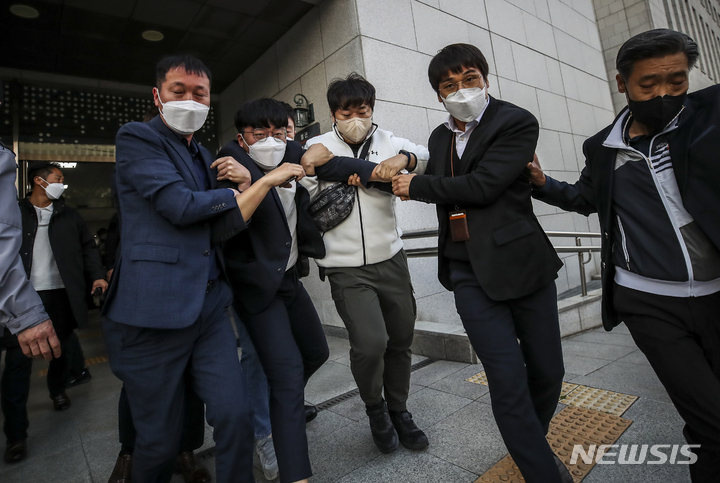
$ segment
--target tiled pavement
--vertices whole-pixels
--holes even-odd
[[[488,387],[464,381],[482,370],[482,366],[444,361],[437,361],[412,373],[409,408],[418,423],[428,434],[431,446],[424,452],[412,452],[402,448],[390,455],[381,455],[372,442],[362,402],[356,396],[320,412],[318,418],[307,426],[314,474],[311,483],[444,483],[471,483],[507,454],[492,416]],[[105,362],[90,366],[93,377],[91,383],[68,390],[73,405],[67,412],[53,412],[44,381],[37,373],[47,365],[43,362],[35,362],[29,408],[31,422],[28,459],[12,466],[0,461],[0,480],[4,483],[107,482],[120,446],[117,441],[117,398],[120,385]],[[666,393],[623,325],[609,333],[599,329],[565,339],[563,343],[566,369],[566,381],[638,396],[637,400],[623,416],[634,422],[620,438],[618,444],[682,444],[682,422],[672,406]],[[331,358],[309,382],[306,397],[308,401],[318,404],[355,388],[349,369],[347,340],[329,337]],[[667,464],[622,466],[616,465],[595,465],[584,482],[651,483],[689,483],[687,467]],[[91,328],[80,332],[86,358],[104,356],[104,346],[97,321]],[[212,446],[211,431],[208,427],[204,450]],[[214,474],[212,456],[205,461]],[[256,478],[259,483],[266,481],[257,470]],[[175,476],[172,482],[182,482],[181,477]]]

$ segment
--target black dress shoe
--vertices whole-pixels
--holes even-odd
[[[212,479],[207,469],[198,462],[195,458],[193,452],[181,452],[177,459],[175,471],[177,473],[182,473],[185,483],[209,483]]]
[[[399,443],[398,438],[398,434],[390,418],[385,401],[380,404],[366,407],[366,413],[369,418],[370,427],[374,442],[380,451],[385,454],[390,453],[396,450]]]
[[[557,455],[553,454],[554,459],[560,473],[562,483],[574,483],[574,480],[570,472],[566,466],[559,458]]]
[[[115,466],[107,483],[131,483],[132,454],[124,454],[120,453],[117,458]]]
[[[390,418],[398,434],[400,442],[405,448],[412,450],[424,450],[429,444],[428,439],[424,432],[417,427],[412,418],[412,414],[407,411],[402,411],[398,412],[392,411],[390,414]]]
[[[317,407],[313,405],[305,405],[304,407],[306,423],[308,423],[313,420],[317,417],[318,411]]]
[[[7,463],[14,463],[19,461],[25,458],[27,454],[26,440],[23,440],[7,445],[4,455],[4,461]]]
[[[66,410],[71,406],[71,402],[68,396],[64,392],[56,396],[49,396],[52,400],[54,405],[54,409],[57,411],[61,411]]]
[[[72,379],[66,384],[66,388],[68,388],[87,383],[91,380],[92,376],[90,373],[88,368],[86,367],[78,377]]]

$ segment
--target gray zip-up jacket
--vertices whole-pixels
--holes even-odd
[[[17,166],[13,152],[0,143],[0,337],[4,326],[14,335],[28,328],[36,326],[49,318],[39,297],[27,277],[20,255],[20,250],[22,239],[22,226],[15,185],[15,174]]]

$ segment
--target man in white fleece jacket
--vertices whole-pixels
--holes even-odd
[[[428,446],[427,436],[415,425],[406,407],[410,383],[411,351],[416,315],[416,306],[405,254],[395,213],[395,197],[387,183],[369,183],[367,189],[352,177],[347,181],[357,188],[354,206],[348,218],[324,234],[327,257],[316,260],[321,270],[329,279],[336,307],[349,333],[351,369],[366,407],[374,442],[383,453],[393,452],[398,446],[398,441],[411,450],[421,450]],[[328,88],[327,97],[334,124],[331,131],[308,141],[308,145],[321,143],[335,155],[366,159],[379,165],[376,171],[380,178],[387,179],[403,170],[423,174],[430,155],[427,148],[395,136],[390,132],[379,129],[372,121],[376,89],[360,75],[352,73],[347,78],[333,81]],[[323,189],[333,184],[314,176],[314,166],[308,164],[305,168],[308,175],[300,182],[309,190],[312,200]]]

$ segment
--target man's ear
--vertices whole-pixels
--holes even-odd
[[[624,80],[620,74],[619,73],[616,75],[616,79],[618,90],[618,92],[622,93],[626,93],[627,91],[626,85]]]
[[[443,100],[440,94],[438,93],[440,92],[435,93],[437,94],[438,102],[442,103],[443,101]]]
[[[159,89],[157,88],[153,88],[153,92],[154,104],[160,111],[161,107],[159,96]]]

